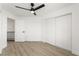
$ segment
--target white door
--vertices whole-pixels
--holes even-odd
[[[72,43],[70,42],[72,42],[71,37],[71,14],[66,15],[62,16],[56,18],[56,45],[62,48],[69,50],[71,50]]]

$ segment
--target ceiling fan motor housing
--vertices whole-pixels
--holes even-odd
[[[34,5],[34,3],[31,3],[32,8]]]

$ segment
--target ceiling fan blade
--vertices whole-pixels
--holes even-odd
[[[18,6],[14,6],[17,8],[24,9],[25,10],[29,10],[30,12],[30,9],[28,9]]]
[[[34,11],[35,11],[45,6],[44,4],[43,4],[39,6],[34,9]]]

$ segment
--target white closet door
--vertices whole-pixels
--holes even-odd
[[[69,50],[71,50],[71,40],[72,42],[71,37],[71,14],[63,16],[61,16],[56,18],[56,45],[62,48]]]

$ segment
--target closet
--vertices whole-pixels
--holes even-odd
[[[71,50],[72,48],[72,18],[71,20],[72,14],[70,13],[68,14],[67,14],[55,17],[50,18],[46,20],[46,32],[47,42],[59,47],[67,50]]]
[[[55,33],[56,37],[56,45],[65,49],[70,50],[71,50],[72,46],[72,40],[71,36],[72,32],[71,34],[72,29],[70,28],[72,28],[71,24],[72,24],[71,18],[71,14],[65,14],[67,15],[63,15],[55,18],[56,22],[56,35]]]

